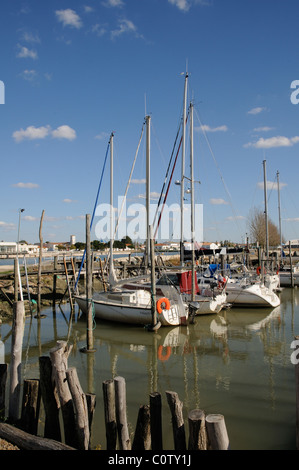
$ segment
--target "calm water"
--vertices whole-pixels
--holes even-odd
[[[149,392],[158,391],[162,394],[163,414],[164,449],[173,449],[171,418],[165,394],[166,390],[176,391],[184,405],[185,418],[191,409],[200,408],[209,413],[220,413],[224,415],[232,449],[295,449],[295,384],[294,367],[290,360],[291,350],[290,345],[295,335],[299,334],[299,289],[284,289],[281,294],[281,306],[273,310],[263,309],[256,310],[232,309],[217,315],[197,317],[196,324],[185,327],[161,328],[155,333],[149,332],[140,327],[119,326],[98,321],[94,330],[95,354],[84,354],[79,350],[86,345],[86,319],[79,318],[77,309],[71,323],[68,305],[42,310],[46,317],[40,320],[27,317],[23,345],[23,378],[38,378],[38,356],[47,355],[58,339],[69,340],[73,347],[68,366],[77,368],[79,378],[84,391],[95,393],[97,397],[96,413],[94,418],[92,444],[106,449],[102,392],[102,382],[117,375],[125,377],[127,388],[127,407],[128,419],[132,433],[135,429],[139,406],[149,402]],[[5,362],[10,363],[11,324],[1,324],[0,329],[1,339],[5,347]]]

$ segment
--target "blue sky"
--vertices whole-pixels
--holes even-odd
[[[110,134],[114,131],[114,199],[124,194],[145,115],[151,115],[151,191],[154,199],[160,193],[182,112],[184,81],[184,73],[188,70],[188,101],[194,101],[194,161],[196,186],[195,203],[203,205],[203,238],[207,241],[231,240],[241,243],[248,231],[248,218],[254,207],[264,209],[263,176],[263,160],[267,161],[268,199],[269,217],[278,225],[278,206],[277,189],[273,183],[279,170],[283,236],[288,240],[299,238],[298,183],[299,105],[295,104],[297,84],[292,90],[291,83],[299,79],[298,20],[299,5],[297,0],[89,0],[14,1],[2,0],[0,10],[1,59],[0,78],[5,87],[5,103],[0,105],[1,190],[0,240],[17,241],[19,208],[25,208],[21,218],[20,238],[32,243],[37,242],[41,214],[44,209],[43,239],[55,242],[68,241],[72,233],[78,242],[85,240],[85,215],[93,210]],[[142,203],[145,190],[145,143],[142,142],[126,204]],[[109,164],[107,164],[98,204],[109,203]],[[172,183],[168,203],[180,203],[179,187]],[[179,161],[173,179],[180,179],[181,166]],[[186,148],[186,168],[189,163],[188,142]]]

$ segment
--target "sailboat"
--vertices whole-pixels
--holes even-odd
[[[142,325],[152,325],[153,329],[163,326],[177,326],[186,324],[188,316],[188,311],[180,296],[173,286],[166,286],[154,295],[155,287],[155,282],[154,275],[151,284],[151,289],[137,287],[139,288],[130,291],[122,286],[117,286],[113,268],[113,224],[112,220],[113,198],[113,132],[110,137],[110,179],[111,183],[110,198],[110,219],[111,223],[110,242],[110,289],[106,292],[97,292],[92,295],[92,306],[95,318],[112,322]],[[88,302],[85,295],[74,295],[76,301],[83,313],[87,313],[88,307]],[[147,136],[147,167],[149,172],[150,156],[150,147],[149,143],[150,135],[150,116],[146,116]],[[147,238],[149,243],[150,232],[150,228],[148,228]],[[149,184],[147,183],[147,193],[149,194]],[[147,175],[147,181],[149,180],[149,175]]]

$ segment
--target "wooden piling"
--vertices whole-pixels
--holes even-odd
[[[183,406],[183,402],[180,401],[177,393],[170,391],[166,391],[167,400],[171,413],[172,417],[172,421],[174,444],[175,450],[180,451],[186,451],[186,443],[184,423],[183,412],[182,413]]]
[[[131,450],[131,445],[128,428],[127,422],[126,407],[126,387],[125,378],[118,376],[114,378],[115,392],[116,419],[120,448],[122,450]]]
[[[0,420],[4,420],[5,416],[5,408],[6,390],[7,374],[8,368],[8,364],[0,364]]]
[[[59,402],[57,402],[54,392],[54,384],[52,380],[52,366],[50,358],[47,356],[40,356],[39,359],[39,367],[40,379],[41,397],[43,402],[45,413],[45,420],[44,437],[56,440],[57,441],[61,441],[61,433],[59,419]]]
[[[151,444],[150,421],[150,409],[149,405],[142,405],[139,409],[135,433],[132,445],[132,451],[143,451],[151,449]]]
[[[67,369],[66,374],[67,382],[69,387],[72,398],[74,410],[75,422],[75,429],[77,437],[77,448],[80,450],[88,450],[90,442],[90,436],[88,416],[88,410],[86,398],[79,381],[76,369],[74,367]]]
[[[39,315],[41,307],[41,279],[42,259],[43,242],[42,231],[42,227],[44,215],[45,211],[43,209],[40,222],[39,233],[40,247],[39,252],[39,256],[38,275],[38,296],[37,307],[38,315]]]
[[[102,387],[103,387],[104,409],[105,417],[106,439],[106,446],[107,450],[115,450],[117,442],[117,425],[116,421],[115,398],[115,391],[114,380],[113,379],[104,381]]]
[[[40,385],[39,380],[35,379],[24,379],[23,392],[22,406],[21,415],[21,428],[25,431],[33,435],[37,435],[38,427],[38,423],[40,408],[40,402],[41,398],[40,391]]]
[[[188,450],[207,450],[207,435],[205,421],[205,415],[204,410],[196,409],[189,412],[188,418],[189,428],[189,433]]]
[[[91,255],[90,232],[90,218],[91,220],[90,214],[86,214],[86,291],[87,313],[87,330],[86,332],[87,346],[80,351],[85,352],[94,352],[95,350],[94,346],[93,333],[93,315],[92,292],[92,283],[91,260]]]
[[[151,440],[152,450],[156,450],[159,451],[163,449],[162,426],[162,400],[160,392],[154,392],[150,394],[150,408],[151,424],[150,422],[151,428]]]
[[[24,308],[24,301],[16,301],[13,306],[13,320],[12,333],[11,352],[10,375],[10,383],[9,406],[9,418],[11,422],[15,423],[19,418],[20,391],[21,383],[21,370],[22,350],[24,326],[25,309]]]
[[[53,371],[53,376],[60,405],[63,419],[65,436],[65,443],[73,447],[77,447],[77,442],[75,434],[74,436],[75,423],[72,398],[67,381],[66,376],[68,357],[71,351],[72,347],[63,341],[58,341],[56,346],[50,350],[50,355]]]
[[[229,450],[229,440],[227,432],[225,423],[224,416],[220,414],[209,414],[206,418],[206,422],[207,432],[209,443],[211,450]]]

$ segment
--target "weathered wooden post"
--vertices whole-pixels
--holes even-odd
[[[116,409],[115,408],[115,393],[114,380],[112,379],[103,382],[103,387],[104,407],[105,417],[106,439],[106,446],[107,450],[116,450],[117,436]]]
[[[57,441],[61,441],[61,433],[59,419],[59,406],[58,397],[56,397],[54,393],[55,385],[52,379],[52,368],[51,359],[47,356],[40,356],[39,360],[40,380],[41,396],[43,402],[45,413],[45,420],[44,437],[53,439]]]
[[[209,443],[211,450],[229,450],[229,440],[225,423],[224,416],[220,414],[210,414],[206,416],[206,424]]]
[[[43,209],[40,222],[39,233],[40,247],[39,252],[39,256],[38,275],[38,294],[37,309],[38,315],[40,314],[41,304],[41,275],[42,257],[43,245],[42,228],[43,220],[45,211]]]
[[[151,429],[151,440],[152,450],[157,450],[159,451],[163,449],[162,428],[162,405],[161,394],[158,392],[154,392],[150,394],[150,413],[151,419],[150,423]]]
[[[205,422],[205,414],[203,410],[196,409],[189,412],[188,418],[189,428],[189,433],[188,450],[207,450],[207,436]]]
[[[88,450],[90,441],[90,434],[88,416],[88,409],[87,404],[86,397],[80,385],[77,373],[76,368],[69,368],[66,372],[66,376],[73,402],[75,417],[75,430],[77,435],[78,449],[81,450]]]
[[[132,451],[142,451],[151,449],[151,445],[150,422],[150,409],[149,405],[142,405],[139,409],[135,433],[132,446]]]
[[[40,401],[41,397],[40,392],[40,385],[39,380],[35,379],[28,379],[24,380],[23,391],[22,408],[21,415],[21,428],[25,431],[33,435],[37,435],[38,427],[38,423],[40,407]]]
[[[180,401],[177,393],[170,391],[166,391],[167,400],[169,405],[172,416],[172,421],[174,442],[175,450],[182,451],[186,451],[186,443],[184,423],[182,408],[183,410],[183,402]]]
[[[73,406],[72,398],[66,378],[66,371],[68,368],[67,364],[69,355],[72,349],[72,346],[63,341],[58,341],[56,346],[50,350],[50,355],[53,371],[53,376],[59,401],[61,408],[64,426],[65,438],[66,444],[67,444],[73,447],[77,447],[77,440],[74,434],[75,424]]]
[[[92,292],[92,283],[91,260],[91,255],[90,232],[90,214],[86,214],[86,292],[87,314],[87,327],[86,334],[87,346],[81,349],[81,352],[94,352],[95,350],[94,346],[93,333],[93,315]]]
[[[119,439],[120,449],[123,450],[131,450],[131,444],[128,430],[126,410],[126,388],[125,379],[118,376],[114,378],[115,390],[116,417],[117,427]]]
[[[18,260],[16,257],[14,260],[14,301],[17,302],[18,300]]]
[[[293,289],[294,285],[294,277],[293,273],[292,256],[291,247],[291,243],[289,240],[289,251],[290,267],[290,276],[291,286]]]
[[[19,301],[14,303],[13,308],[13,323],[12,332],[11,353],[10,376],[10,385],[9,408],[9,418],[12,422],[16,422],[19,418],[20,391],[21,383],[21,372],[22,350],[24,327],[24,318],[25,316],[24,301]]]
[[[8,365],[3,363],[4,364],[0,364],[0,420],[4,420],[5,416],[5,407],[6,389],[7,375]]]

